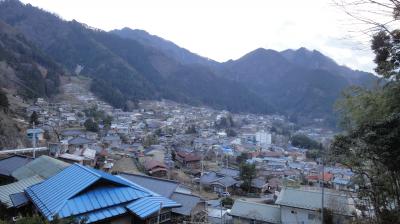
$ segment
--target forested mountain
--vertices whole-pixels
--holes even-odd
[[[1,21],[0,22],[0,88],[7,88],[12,89],[21,95],[27,98],[40,97],[46,97],[58,92],[59,81],[59,76],[63,74],[63,70],[52,59],[45,55],[42,51],[26,40],[24,36],[8,25]]]
[[[32,6],[23,4],[16,0],[6,0],[0,3],[0,20],[22,33],[21,37],[27,39],[40,52],[55,61],[72,74],[78,72],[92,79],[91,91],[117,108],[125,108],[140,99],[167,99],[194,105],[207,105],[219,109],[225,109],[235,112],[269,113],[274,112],[285,114],[294,118],[325,118],[332,119],[333,110],[332,106],[342,90],[348,86],[355,84],[370,85],[377,78],[370,74],[352,70],[346,67],[337,65],[333,60],[316,51],[310,51],[303,49],[279,52],[271,50],[259,49],[249,53],[237,60],[219,63],[193,53],[168,41],[140,30],[123,29],[105,32],[74,21],[64,21],[55,15]]]
[[[238,83],[219,78],[212,73],[208,68],[196,65],[185,65],[163,54],[163,52],[153,47],[146,46],[137,41],[120,37],[116,35],[88,27],[75,21],[67,22],[52,14],[31,6],[23,4],[15,0],[7,0],[0,3],[0,18],[23,33],[25,37],[33,42],[41,49],[70,71],[74,71],[77,66],[83,66],[81,73],[92,78],[92,91],[99,96],[117,107],[125,107],[127,101],[136,101],[140,99],[159,99],[164,98],[197,105],[209,105],[221,109],[228,109],[236,112],[241,111],[265,113],[270,111],[265,101]]]
[[[216,65],[219,63],[211,59],[206,58],[191,52],[189,50],[180,47],[174,43],[170,41],[164,39],[155,35],[152,35],[147,32],[143,30],[136,29],[134,30],[126,27],[120,30],[113,30],[109,32],[114,33],[122,37],[136,40],[144,45],[153,47],[158,49],[162,51],[166,55],[184,64],[193,64],[211,65]]]
[[[277,51],[261,49],[257,49],[234,61],[229,61],[223,64],[225,70],[224,74],[226,78],[230,78],[241,82],[264,98],[273,105],[280,111],[295,119],[302,117],[309,117],[331,119],[333,112],[332,106],[340,93],[348,84],[345,78],[320,69],[309,69],[297,65],[290,62]]]
[[[297,50],[291,50],[291,49],[280,52],[287,60],[299,66],[304,67],[310,69],[318,69],[325,70],[331,73],[339,75],[345,78],[350,84],[355,85],[369,86],[375,82],[377,77],[369,73],[357,70],[353,70],[345,66],[338,65],[335,61],[319,52],[315,50],[311,51],[305,48],[301,48]]]
[[[128,28],[110,31],[122,37],[136,40],[145,45],[160,49],[168,56],[177,60],[182,63],[197,63],[208,67],[221,78],[232,80],[240,83],[255,94],[268,102],[270,106],[280,113],[290,116],[296,120],[299,118],[323,118],[331,120],[333,124],[335,119],[333,112],[333,105],[343,89],[351,85],[371,86],[376,83],[377,77],[369,73],[353,70],[347,67],[338,65],[335,61],[328,57],[317,51],[312,51],[302,48],[295,50],[287,50],[280,52],[260,48],[253,51],[236,60],[231,60],[224,63],[219,63],[200,56],[178,46],[169,41],[140,30],[134,30]]]

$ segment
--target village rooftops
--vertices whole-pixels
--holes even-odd
[[[11,176],[12,172],[23,166],[33,160],[32,159],[32,158],[27,157],[18,155],[14,155],[0,160],[0,175],[5,176]]]
[[[174,181],[165,179],[152,177],[144,175],[138,174],[133,174],[122,173],[120,176],[139,185],[159,194],[166,197],[171,197],[171,196],[179,186],[179,182]]]
[[[70,164],[64,162],[53,158],[48,156],[43,155],[31,161],[23,166],[12,172],[12,176],[17,180],[21,180],[25,178],[30,177],[37,175],[42,178],[46,179],[56,174],[64,169],[70,165]]]
[[[82,137],[78,137],[74,138],[68,141],[68,144],[71,145],[79,145],[92,144],[93,142],[92,140]]]
[[[201,159],[201,157],[200,156],[193,153],[183,152],[181,151],[177,153],[177,156],[181,157],[185,162],[191,162],[200,161]]]
[[[76,130],[76,129],[74,130],[63,130],[61,133],[62,136],[79,136],[84,134],[85,133],[81,130]]]
[[[57,217],[61,218],[72,217],[80,218],[83,217],[87,218],[87,223],[97,222],[105,219],[114,217],[131,212],[141,218],[146,218],[156,212],[161,208],[168,208],[179,207],[180,204],[159,195],[125,179],[91,168],[83,166],[78,164],[74,164],[45,181],[27,188],[26,192],[29,198],[44,217],[50,221]]]
[[[307,190],[303,189],[283,188],[280,193],[275,203],[282,206],[292,207],[310,210],[319,210],[322,206],[322,192],[319,190]],[[333,213],[338,214],[349,216],[353,216],[352,212],[355,211],[354,204],[353,200],[349,196],[335,192],[325,191],[324,196],[324,207],[331,209]]]
[[[9,208],[14,206],[14,205],[10,196],[14,194],[21,193],[28,187],[41,182],[44,180],[41,177],[37,176],[32,176],[10,184],[6,185],[0,186],[0,201]]]
[[[235,201],[233,206],[229,214],[232,216],[236,217],[245,219],[250,220],[255,220],[263,222],[277,224],[281,223],[281,219],[280,215],[281,215],[280,207],[278,206],[271,205],[252,202],[241,200],[240,199]]]

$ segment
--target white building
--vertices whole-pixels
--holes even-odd
[[[323,192],[315,190],[316,191],[298,189],[284,188],[280,193],[275,203],[281,207],[281,224],[288,224],[295,223],[320,224],[321,222],[322,193]],[[346,221],[354,216],[355,210],[353,199],[337,192],[331,192],[327,190],[324,194],[324,207],[332,211],[334,222],[339,224],[346,223]]]
[[[272,137],[271,133],[267,132],[266,133],[263,129],[263,131],[260,131],[256,132],[255,138],[256,136],[256,141],[257,145],[262,146],[267,146],[272,144]]]

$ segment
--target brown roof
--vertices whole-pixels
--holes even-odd
[[[167,166],[163,163],[153,159],[151,160],[146,160],[144,164],[145,169],[147,170],[151,170],[157,168],[162,168],[167,169]]]
[[[183,152],[178,152],[177,155],[182,158],[187,162],[200,161],[201,159],[201,157],[200,156],[193,153]]]

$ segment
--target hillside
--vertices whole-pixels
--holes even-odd
[[[135,102],[142,99],[168,99],[195,105],[208,105],[220,109],[227,109],[237,112],[243,111],[248,112],[265,113],[271,110],[263,100],[238,83],[219,78],[209,69],[195,65],[185,65],[165,55],[158,49],[144,45],[137,41],[120,37],[116,35],[88,27],[75,21],[67,22],[52,14],[31,6],[23,4],[15,0],[7,0],[0,3],[0,18],[23,33],[26,38],[30,40],[46,53],[73,73],[79,67],[84,68],[79,73],[93,78],[91,89],[95,94],[116,107],[125,108],[129,100]],[[241,96],[232,100],[231,96]],[[192,77],[196,79],[192,81],[187,78]]]
[[[63,70],[52,60],[41,51],[28,41],[27,41],[23,35],[8,25],[1,21],[0,22],[0,87],[11,89],[15,91],[26,98],[43,97],[48,97],[58,92],[59,81],[59,77],[63,74]]]
[[[376,83],[377,77],[369,73],[353,70],[345,66],[340,66],[332,59],[315,50],[311,51],[304,48],[296,50],[287,50],[280,52],[260,48],[253,51],[236,60],[231,60],[224,63],[219,63],[200,56],[180,47],[169,41],[141,30],[134,30],[127,28],[110,31],[122,37],[138,41],[145,45],[160,49],[168,56],[175,59],[184,64],[189,63],[196,63],[206,66],[220,77],[238,82],[258,96],[267,101],[270,108],[273,108],[280,113],[285,114],[296,120],[302,119],[307,120],[314,118],[323,118],[328,120],[332,125],[335,121],[333,104],[347,86],[356,85],[371,87]]]
[[[219,63],[213,60],[203,57],[184,48],[180,47],[174,43],[170,41],[164,39],[158,36],[149,34],[149,33],[143,30],[136,29],[134,30],[127,27],[120,30],[113,30],[109,32],[119,35],[124,38],[132,39],[137,41],[144,45],[153,47],[162,51],[166,55],[184,64],[193,64],[211,65],[216,65]]]
[[[23,34],[23,37],[36,46],[38,50],[59,64],[70,73],[86,76],[92,79],[90,88],[92,92],[115,107],[129,109],[128,105],[135,105],[138,100],[156,99],[167,99],[194,105],[203,105],[235,112],[270,113],[274,112],[287,115],[294,120],[308,121],[319,117],[334,123],[333,105],[343,89],[351,85],[371,86],[378,79],[371,74],[352,70],[335,62],[317,51],[310,51],[304,48],[280,52],[260,48],[247,54],[240,58],[223,63],[219,63],[193,53],[169,41],[141,30],[132,30],[127,28],[105,32],[74,21],[64,21],[55,15],[32,6],[23,4],[16,0],[7,0],[0,3],[0,19]]]

